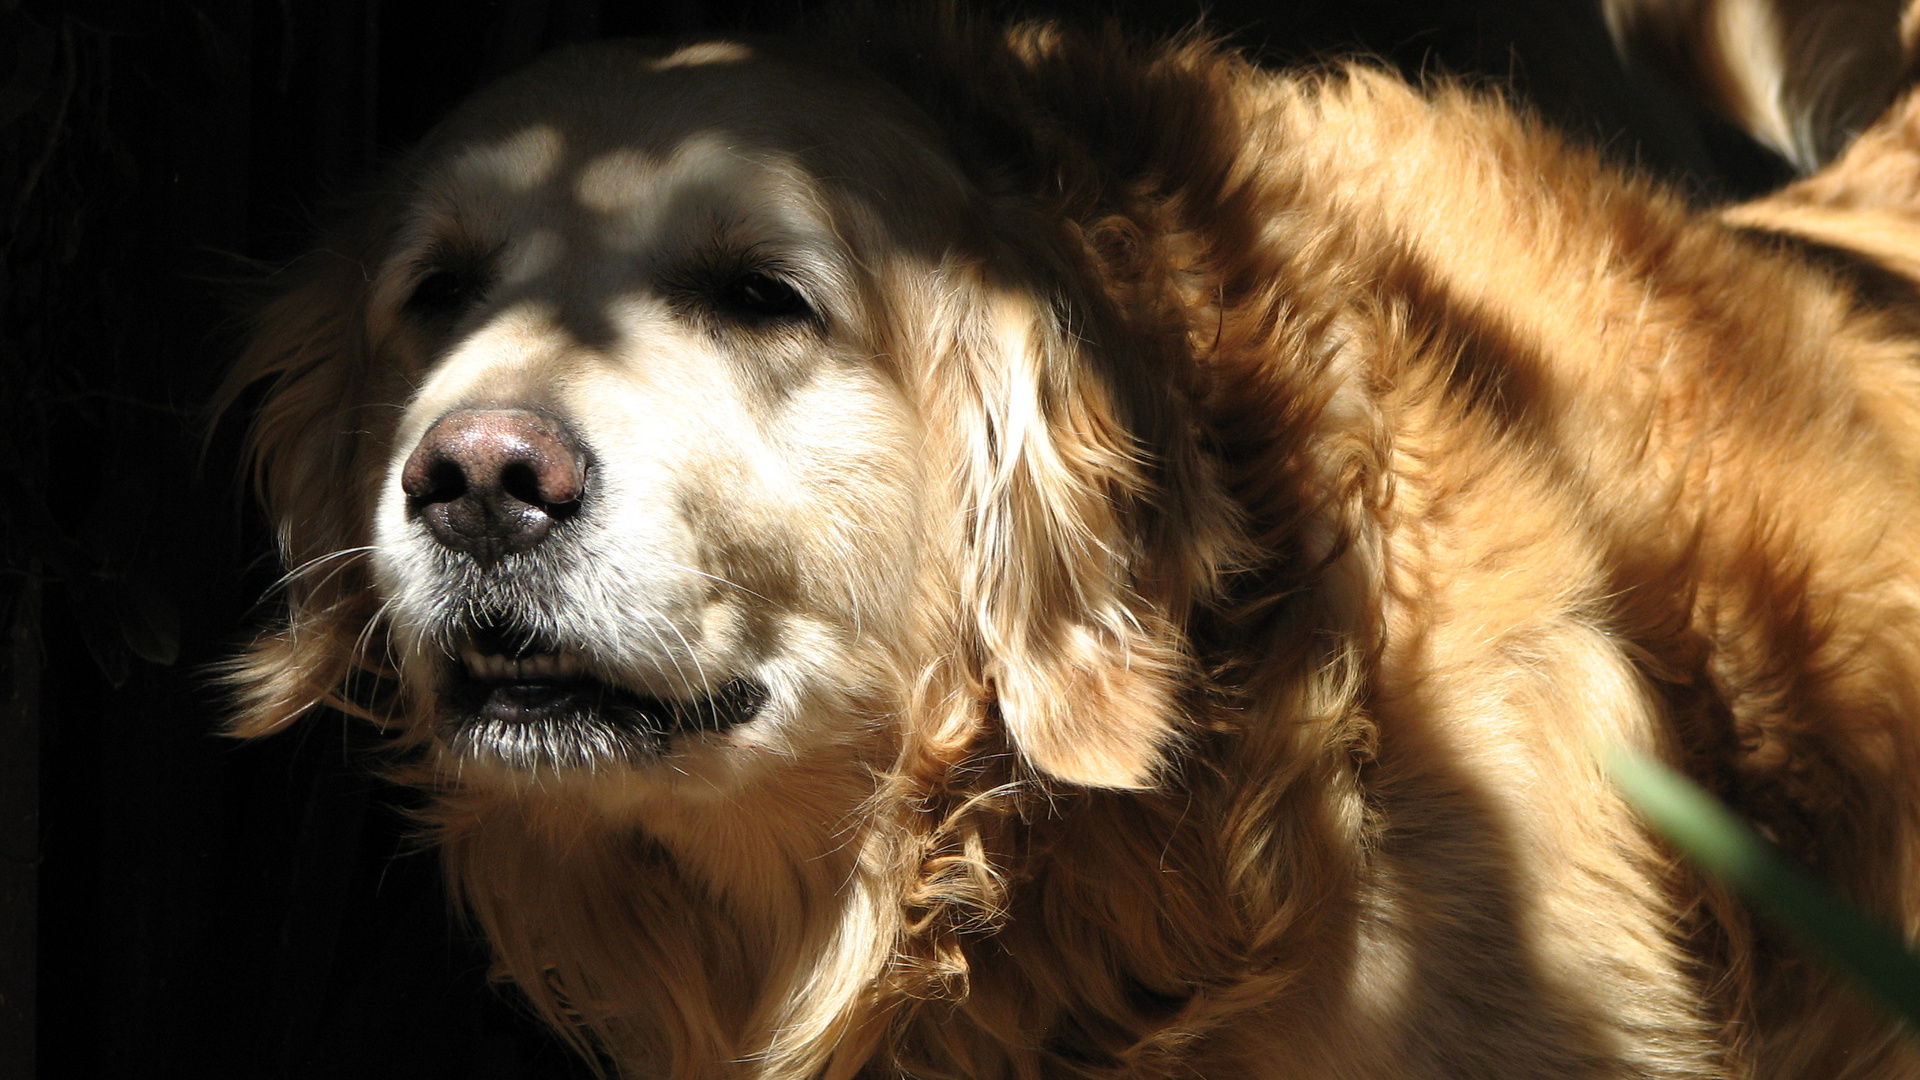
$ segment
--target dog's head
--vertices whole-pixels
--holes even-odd
[[[1187,426],[1151,345],[1171,335],[1123,331],[1066,234],[1016,197],[991,193],[957,164],[932,122],[876,82],[718,44],[661,54],[617,44],[562,53],[466,104],[403,164],[390,191],[266,313],[235,383],[269,381],[255,436],[265,492],[292,568],[287,620],[239,665],[243,733],[272,731],[367,670],[399,686],[380,713],[470,782],[724,791],[791,767],[886,766],[910,747],[956,753],[996,730],[1038,771],[1071,782],[1124,786],[1148,783],[1165,744],[1186,654],[1177,629],[1207,506],[1165,506],[1158,479]]]

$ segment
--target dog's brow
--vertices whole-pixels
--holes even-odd
[[[573,194],[580,204],[590,209],[604,213],[615,213],[629,210],[657,196],[662,186],[660,174],[665,161],[656,155],[638,149],[618,148],[595,156],[580,168],[573,184]]]
[[[460,182],[517,193],[526,193],[545,185],[553,179],[562,165],[568,142],[559,130],[549,125],[536,124],[517,131],[495,142],[466,150],[453,161],[450,171]]]

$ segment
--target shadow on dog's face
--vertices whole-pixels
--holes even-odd
[[[750,55],[745,47],[705,46],[661,58],[607,46],[559,56],[470,102],[416,155],[391,244],[370,285],[368,324],[383,365],[399,364],[408,383],[373,513],[374,572],[415,723],[431,724],[436,751],[468,780],[726,792],[756,773],[802,759],[872,757],[886,742],[857,717],[890,712],[917,639],[924,552],[954,520],[927,450],[909,357],[926,353],[902,318],[937,299],[939,268],[922,254],[944,241],[912,232],[956,221],[965,188],[906,110],[861,86]]]

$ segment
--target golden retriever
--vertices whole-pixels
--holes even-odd
[[[460,107],[265,312],[232,386],[266,385],[255,434],[261,482],[290,566],[283,619],[234,664],[242,735],[270,733],[323,703],[385,724],[403,772],[435,794],[428,816],[456,889],[531,1006],[582,1050],[627,1077],[1914,1077],[1920,1060],[1900,1030],[1676,859],[1610,787],[1596,754],[1620,743],[1676,763],[1865,906],[1912,932],[1920,902],[1920,108],[1909,98],[1832,170],[1767,202],[1716,214],[1606,164],[1489,96],[1446,85],[1419,91],[1365,66],[1275,75],[1199,39],[1152,45],[1036,24],[997,28],[943,14],[876,21],[820,47],[599,45],[559,53]]]

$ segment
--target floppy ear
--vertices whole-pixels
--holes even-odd
[[[259,386],[265,389],[248,435],[256,490],[272,519],[287,576],[283,581],[286,609],[277,627],[262,635],[225,669],[223,678],[237,696],[238,712],[228,725],[233,734],[252,738],[278,730],[322,702],[364,715],[339,695],[341,684],[356,667],[366,667],[363,634],[375,606],[365,568],[363,469],[354,468],[365,428],[356,414],[369,351],[365,323],[366,275],[357,259],[325,251],[294,271],[297,282],[258,315],[251,340],[218,399],[222,411]]]
[[[944,384],[965,387],[948,407],[965,426],[961,498],[970,527],[968,563],[962,588],[978,649],[979,679],[988,686],[1011,741],[1035,768],[1057,779],[1092,786],[1124,788],[1148,786],[1177,723],[1177,692],[1190,669],[1182,637],[1168,609],[1178,598],[1148,593],[1150,467],[1115,391],[1112,369],[1096,367],[1096,355],[1035,289],[984,285],[955,318],[965,329],[953,349],[956,370]]]

